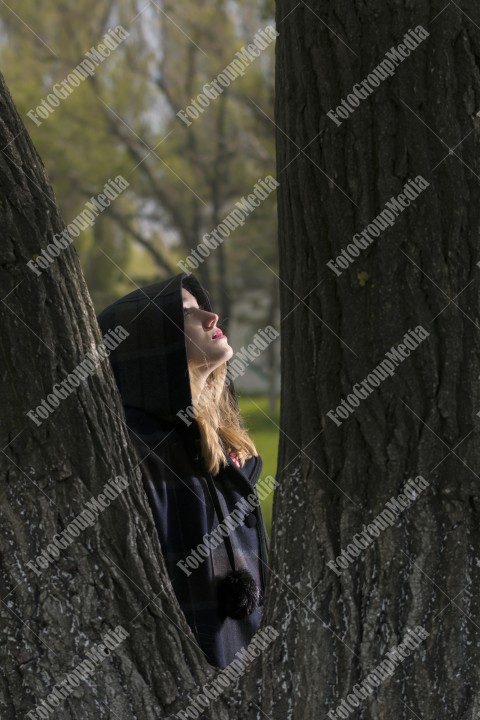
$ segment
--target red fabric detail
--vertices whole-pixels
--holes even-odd
[[[229,451],[229,454],[233,461],[237,467],[240,467],[240,463],[236,452],[232,451]]]

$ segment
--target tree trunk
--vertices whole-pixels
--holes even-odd
[[[268,377],[267,382],[269,414],[276,415],[277,411],[278,393],[277,389],[278,369],[277,348],[273,342],[267,349],[267,359]],[[269,305],[268,310],[267,325],[271,325],[275,327],[277,315],[278,303],[278,284],[276,276],[271,276],[271,287],[269,295]]]
[[[217,143],[215,160],[213,166],[211,186],[212,206],[212,228],[217,228],[223,219],[221,215],[221,210],[224,204],[224,198],[223,194],[228,182],[227,141],[226,131],[227,117],[228,87],[217,100],[218,106],[216,120]],[[228,335],[230,329],[232,301],[228,290],[230,286],[227,279],[233,272],[234,276],[238,271],[234,264],[227,263],[225,249],[223,243],[219,243],[215,251],[217,274],[218,295],[216,299],[219,310],[220,320],[224,332]]]
[[[277,161],[282,342],[281,438],[278,464],[281,486],[274,498],[273,578],[267,610],[278,618],[292,613],[270,689],[276,703],[261,706],[273,717],[286,717],[274,707],[292,694],[288,718],[350,717],[376,719],[476,718],[480,710],[479,575],[480,448],[478,427],[480,359],[478,288],[480,176],[478,128],[480,44],[478,3],[404,2],[337,3],[332,1],[303,3],[277,0]],[[430,35],[360,102],[337,124],[329,115],[411,30],[421,24]],[[402,191],[406,181],[421,175],[430,185],[361,251],[352,244],[351,261],[338,275],[328,264]],[[403,339],[406,332],[420,325],[430,334],[364,399],[354,398],[338,424],[331,413]],[[392,675],[357,700],[353,690],[418,625],[425,629],[425,639],[402,660],[393,663]],[[399,494],[408,479],[423,476],[428,484],[400,512],[388,510],[387,503]],[[375,524],[341,560],[335,560],[384,509],[390,520],[380,532]],[[338,706],[349,696],[351,705]]]

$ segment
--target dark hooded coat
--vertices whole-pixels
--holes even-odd
[[[210,550],[208,555],[189,576],[177,563],[184,560],[220,523],[206,477],[213,481],[224,518],[233,511],[241,500],[254,492],[263,464],[260,456],[250,457],[240,469],[225,452],[228,465],[215,476],[209,475],[201,455],[200,432],[196,420],[185,413],[192,405],[184,332],[182,286],[195,296],[200,307],[212,311],[208,295],[198,280],[190,273],[183,272],[167,280],[136,290],[115,302],[99,314],[98,319],[103,334],[121,324],[130,335],[110,354],[110,360],[123,403],[129,435],[137,452],[145,489],[153,515],[172,586],[186,619],[209,663],[223,668],[233,660],[237,651],[248,645],[261,620],[268,548],[268,539],[260,507],[254,509],[234,531],[229,534],[236,567],[248,570],[261,590],[260,604],[250,615],[240,620],[222,616],[219,611],[217,585],[231,570],[225,541]],[[234,386],[230,379],[228,387],[238,408]],[[182,411],[190,424],[177,414]]]

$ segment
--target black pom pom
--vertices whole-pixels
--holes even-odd
[[[218,589],[218,597],[220,612],[225,616],[240,619],[249,615],[255,610],[259,603],[261,596],[261,592],[254,579],[250,573],[244,569],[240,569],[235,571],[231,571],[226,577],[221,580]]]

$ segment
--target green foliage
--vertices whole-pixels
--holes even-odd
[[[189,128],[175,115],[229,64],[241,47],[251,42],[256,31],[271,21],[265,4],[252,0],[244,2],[158,2],[149,4],[135,0],[79,0],[75,3],[60,0],[39,11],[35,0],[17,0],[14,12],[1,8],[0,27],[7,39],[0,51],[3,71],[18,108],[46,166],[66,223],[79,214],[88,198],[101,192],[106,181],[121,173],[131,185],[114,203],[94,232],[87,231],[75,241],[94,303],[99,310],[105,300],[130,290],[154,269],[158,278],[178,272],[176,261],[185,257],[220,222],[242,196],[250,193],[257,179],[274,173],[274,126],[267,116],[273,117],[273,42]],[[250,246],[276,270],[276,240],[274,197],[267,199],[222,246],[227,268],[242,266],[243,289],[265,286],[266,267],[249,251]],[[27,114],[82,61],[87,50],[98,45],[107,31],[120,23],[131,35],[38,127]],[[227,293],[229,281],[220,273],[220,251],[215,251],[205,263],[208,276]],[[135,262],[138,252],[145,263]],[[135,240],[142,237],[143,251]],[[218,297],[216,287],[212,287],[213,297]]]

